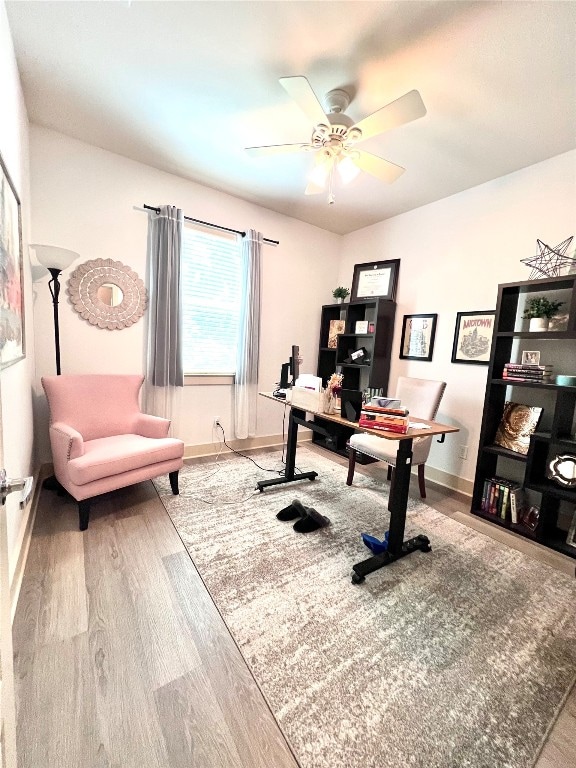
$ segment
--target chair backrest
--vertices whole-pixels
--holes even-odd
[[[121,434],[133,433],[137,416],[140,412],[139,401],[139,394],[143,381],[143,375],[123,375],[87,374],[85,375],[66,375],[42,377],[42,383],[50,409],[50,423],[62,422],[76,429],[82,436],[84,440],[89,440]]]
[[[443,395],[446,387],[446,382],[400,376],[397,382],[396,397],[401,400],[402,406],[408,408],[411,418],[430,420],[435,418]]]

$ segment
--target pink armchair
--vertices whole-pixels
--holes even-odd
[[[50,408],[50,439],[56,480],[79,502],[79,528],[84,531],[88,527],[91,498],[102,494],[168,473],[173,494],[178,494],[178,473],[183,464],[184,443],[180,440],[168,437],[169,420],[142,413],[139,406],[139,394],[143,381],[141,375],[66,375],[43,377],[42,383]]]

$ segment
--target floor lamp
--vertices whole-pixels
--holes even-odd
[[[35,250],[37,259],[43,266],[47,268],[51,275],[51,279],[48,284],[52,298],[53,308],[54,330],[56,362],[56,371],[57,375],[61,375],[60,356],[59,323],[58,306],[58,300],[60,292],[60,284],[59,277],[62,271],[70,266],[79,256],[79,254],[70,250],[54,246],[35,244],[29,246]]]

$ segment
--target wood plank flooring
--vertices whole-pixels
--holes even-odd
[[[79,533],[76,504],[43,489],[14,624],[15,671],[17,695],[19,768],[267,768],[297,768],[298,764],[161,504],[150,482],[111,494],[95,503],[88,531]],[[458,494],[427,482],[428,505],[574,575],[574,561],[517,538],[468,514],[469,501]],[[576,692],[572,691],[537,763],[537,768],[576,768]],[[381,464],[357,467],[362,472],[384,471]],[[343,460],[314,447],[320,453],[344,464]],[[419,496],[416,479],[410,493]]]

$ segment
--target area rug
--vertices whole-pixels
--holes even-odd
[[[172,497],[167,480],[155,481],[160,497],[212,597],[303,768],[373,768],[413,766],[420,768],[532,768],[576,677],[576,581],[527,556],[506,547],[413,499],[409,501],[406,537],[423,533],[431,539],[432,552],[416,553],[370,575],[362,585],[351,584],[351,565],[371,555],[359,536],[364,531],[382,539],[388,523],[387,482],[356,473],[352,488],[345,485],[345,468],[305,447],[298,447],[298,469],[319,471],[318,479],[256,491],[254,483],[282,466],[280,453],[252,454],[263,469],[238,456],[217,466],[187,466],[181,472],[181,496]],[[305,534],[294,532],[292,522],[280,522],[275,514],[296,498],[331,519],[330,526]]]

